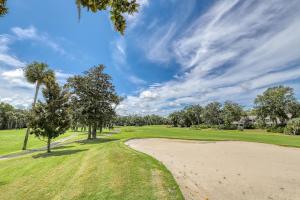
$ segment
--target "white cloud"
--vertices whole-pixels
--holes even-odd
[[[47,46],[53,50],[54,51],[64,56],[68,56],[69,58],[73,59],[73,56],[65,51],[63,47],[58,43],[51,38],[49,36],[47,33],[43,33],[38,31],[34,26],[31,26],[27,28],[15,27],[14,27],[11,29],[18,39],[23,40],[31,40],[39,42],[43,45]]]
[[[134,84],[138,85],[142,85],[146,84],[146,81],[134,75],[129,75],[128,79],[130,79],[128,80]]]
[[[40,35],[34,27],[30,27],[27,29],[16,28],[16,27],[11,30],[14,32],[15,36],[11,35],[0,35],[0,92],[0,101],[10,103],[16,106],[23,107],[27,107],[31,105],[33,96],[34,89],[35,85],[27,82],[23,74],[23,68],[26,64],[26,63],[11,53],[10,44],[17,41],[16,38],[20,40],[28,39],[41,42],[48,40],[45,34]],[[62,84],[65,83],[66,79],[72,75],[58,70],[55,70],[58,81]],[[47,41],[46,45],[59,48],[56,44],[51,41]]]
[[[166,39],[160,34],[152,36],[149,41],[157,39],[160,44],[155,49],[161,52],[167,51],[167,59],[174,59],[182,66],[182,73],[177,78],[146,89],[136,96],[128,96],[118,109],[119,114],[138,113],[146,113],[166,114],[175,109],[185,105],[198,103],[205,104],[214,100],[223,101],[227,99],[236,101],[248,105],[252,103],[256,95],[268,87],[277,84],[287,83],[300,77],[300,55],[298,50],[300,45],[300,12],[300,1],[292,0],[287,3],[279,0],[265,1],[257,1],[227,0],[225,1],[218,1],[205,13],[197,19],[182,33],[173,35],[168,37],[168,31],[164,31]],[[150,59],[158,61],[162,61],[158,53]],[[147,96],[156,98],[145,98]]]
[[[0,35],[0,64],[11,66],[14,67],[21,67],[25,66],[25,63],[19,59],[15,56],[8,53],[9,49],[9,46],[12,41],[9,35]],[[1,68],[1,65],[0,66]]]

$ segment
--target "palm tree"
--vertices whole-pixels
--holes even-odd
[[[36,85],[34,99],[32,106],[32,108],[34,108],[36,104],[38,94],[40,86],[45,83],[44,82],[45,78],[50,76],[54,77],[55,76],[53,70],[49,69],[47,64],[44,63],[34,62],[25,67],[24,71],[24,75],[25,77],[28,82]],[[30,131],[30,127],[28,125],[24,140],[23,147],[22,149],[26,151],[28,139]]]

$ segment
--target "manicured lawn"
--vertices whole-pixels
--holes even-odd
[[[121,133],[115,134],[111,136],[104,136],[96,141],[83,141],[71,143],[53,150],[53,152],[49,154],[42,152],[28,155],[23,157],[0,161],[0,200],[17,199],[106,199],[124,200],[149,199],[184,199],[174,179],[170,173],[162,164],[151,157],[142,153],[137,152],[127,147],[123,142],[131,138],[146,138],[159,137],[189,139],[206,140],[237,140],[255,142],[261,142],[289,146],[300,147],[300,137],[268,133],[262,130],[236,131],[196,130],[177,128],[170,128],[159,126],[154,126],[150,127],[127,127],[121,128]]]
[[[0,130],[0,155],[16,152],[21,150],[23,143],[26,130],[24,129],[20,129],[16,130]],[[33,135],[29,135],[28,148],[29,149],[46,146],[46,142],[43,141],[39,139]],[[62,138],[67,137],[75,133],[70,131],[60,136],[53,141],[58,140]]]
[[[0,190],[1,200],[22,199],[93,199],[102,200],[113,199],[117,200],[158,199],[183,199],[176,183],[171,175],[162,164],[148,156],[130,149],[118,140],[106,140],[102,139],[94,142],[88,142],[76,143],[59,148],[49,155],[45,153],[39,153],[21,158],[4,161],[0,161]]]
[[[205,140],[214,140],[221,141],[228,140],[239,141],[258,142],[263,143],[274,144],[284,146],[296,147],[300,147],[300,136],[293,136],[266,132],[265,130],[259,130],[259,129],[239,131],[237,130],[219,130],[209,129],[195,130],[187,128],[169,128],[165,126],[145,126],[143,127],[126,127],[122,128],[122,134],[115,135],[113,138],[123,139],[132,138],[175,138],[182,139]]]

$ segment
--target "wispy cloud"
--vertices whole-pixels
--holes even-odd
[[[237,0],[227,0],[225,1],[217,1],[210,9],[191,24],[187,28],[183,33],[172,35],[155,49],[167,49],[166,57],[174,59],[181,65],[182,73],[175,79],[147,89],[136,96],[128,96],[119,109],[119,114],[134,113],[151,113],[166,114],[187,104],[199,103],[204,104],[214,100],[223,101],[227,99],[236,101],[249,105],[257,94],[269,86],[276,84],[287,83],[298,78],[300,74],[300,55],[298,49],[300,45],[300,23],[299,19],[300,1],[292,0],[287,3],[279,0],[265,1],[251,0],[247,1]],[[161,61],[158,53],[155,57],[149,57],[153,60]],[[167,28],[164,36],[169,34]],[[154,39],[159,37],[154,34]]]
[[[69,56],[67,57],[73,58],[73,56],[66,51],[59,43],[55,41],[46,33],[41,32],[37,30],[34,26],[29,26],[31,27],[24,28],[18,27],[14,27],[11,29],[18,39],[23,40],[31,40],[36,41],[50,48],[54,51],[64,56]]]
[[[146,81],[133,74],[130,67],[127,62],[127,57],[126,48],[127,48],[125,39],[124,38],[120,38],[113,43],[112,44],[112,59],[114,63],[115,68],[127,78],[127,80],[136,85],[142,85],[146,84]]]
[[[14,67],[22,67],[26,64],[24,62],[19,59],[15,56],[10,54],[9,51],[9,45],[11,44],[12,40],[10,36],[8,35],[0,35],[0,63],[2,63],[2,65],[6,65]]]

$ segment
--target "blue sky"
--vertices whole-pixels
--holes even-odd
[[[58,79],[62,83],[71,75],[80,73],[97,64],[103,64],[107,66],[106,72],[112,76],[117,92],[126,98],[118,108],[119,114],[158,114],[165,115],[188,104],[199,104],[204,105],[212,101],[221,101],[230,100],[238,102],[247,107],[251,107],[255,96],[271,86],[282,84],[293,87],[298,98],[300,97],[300,1],[292,0],[287,3],[283,0],[262,1],[258,0],[187,0],[183,3],[179,0],[139,0],[140,5],[140,12],[133,16],[127,16],[128,26],[125,37],[114,31],[106,12],[94,14],[82,10],[82,17],[78,23],[77,10],[73,0],[10,0],[8,4],[10,11],[8,15],[0,19],[0,101],[8,102],[18,106],[27,106],[31,104],[34,90],[32,85],[27,83],[22,76],[22,72],[20,68],[33,61],[40,61],[47,62],[51,68],[56,69]]]

